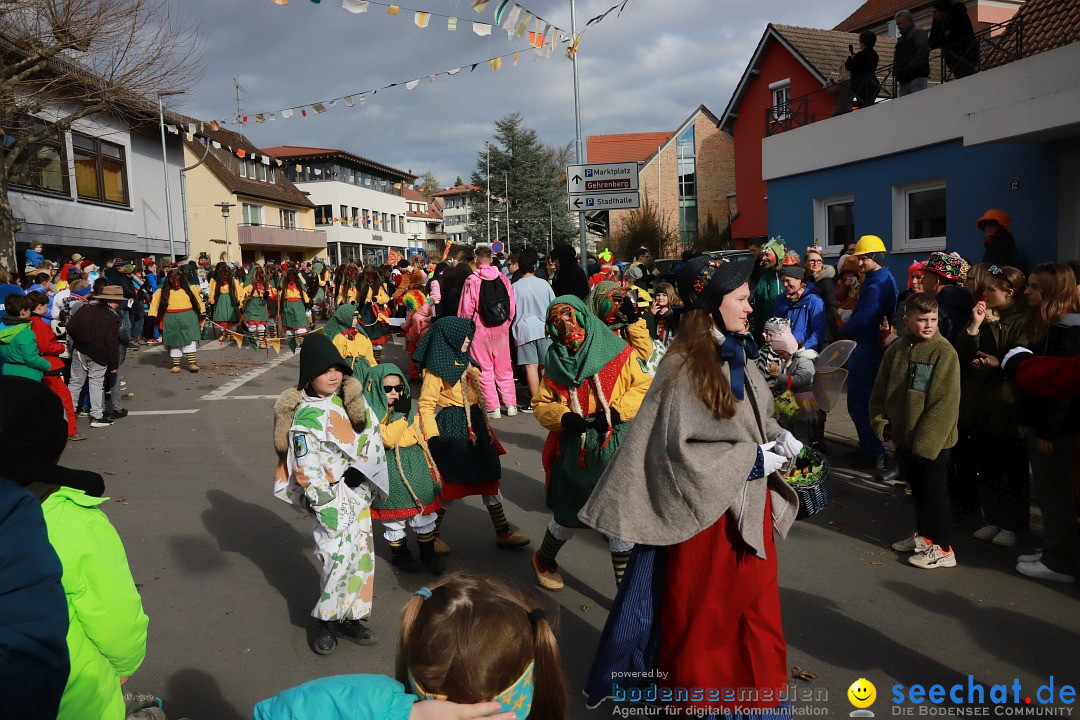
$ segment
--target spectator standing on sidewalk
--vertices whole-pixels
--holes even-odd
[[[515,316],[514,294],[508,278],[492,264],[492,254],[489,247],[481,246],[476,248],[477,271],[465,279],[457,316],[474,321],[476,332],[471,348],[471,353],[480,369],[480,386],[487,404],[486,411],[493,420],[501,417],[500,405],[505,406],[507,417],[518,413],[515,384],[510,363],[509,330]]]
[[[534,275],[539,259],[535,250],[527,249],[517,257],[522,277],[512,284],[515,300],[515,316],[512,326],[513,339],[517,347],[517,362],[524,367],[530,399],[536,395],[539,390],[546,355],[552,341],[546,336],[547,309],[555,297],[550,285]],[[532,413],[532,406],[527,406],[526,412]]]
[[[894,50],[894,74],[898,87],[897,96],[902,97],[928,88],[930,73],[928,36],[926,30],[916,26],[910,11],[902,10],[895,15],[895,21],[900,34]]]
[[[67,326],[69,341],[71,345],[71,376],[68,384],[73,406],[77,405],[83,385],[88,382],[91,408],[91,428],[107,427],[113,423],[105,415],[104,397],[106,374],[117,374],[120,361],[120,337],[121,323],[118,311],[124,300],[122,289],[116,286],[108,285],[92,297],[99,302],[87,303],[71,316]]]
[[[40,355],[48,362],[49,368],[42,379],[43,383],[61,399],[66,416],[69,440],[81,440],[85,438],[78,434],[75,413],[71,397],[63,378],[64,363],[62,356],[67,350],[64,344],[59,341],[51,326],[44,319],[44,315],[48,308],[48,297],[34,290],[27,297],[31,304],[31,328],[34,334]]]
[[[855,340],[857,344],[847,365],[849,371],[847,405],[848,411],[859,437],[859,449],[866,460],[874,462],[883,480],[896,479],[897,470],[889,465],[883,445],[872,428],[869,407],[870,396],[883,354],[880,337],[881,322],[890,320],[895,312],[897,293],[895,281],[889,270],[883,266],[886,254],[884,243],[878,236],[866,235],[859,239],[854,254],[864,275],[854,309],[841,328],[842,338]]]
[[[4,300],[5,314],[0,320],[0,375],[25,377],[37,381],[41,381],[44,373],[50,369],[50,363],[40,355],[34,332],[31,327],[31,318],[33,302],[28,296],[11,294]]]

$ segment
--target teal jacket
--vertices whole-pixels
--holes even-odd
[[[8,316],[3,316],[0,326],[0,374],[25,377],[40,382],[45,371],[50,369],[48,361],[39,354],[36,338],[30,326],[30,320],[22,320]]]
[[[41,502],[49,537],[63,568],[62,582],[67,598],[69,625],[67,639],[71,670],[60,704],[58,720],[83,720],[90,718],[105,720],[123,720],[126,713],[119,679],[131,676],[141,665],[145,656],[148,620],[132,577],[121,540],[105,514],[98,508],[110,498],[89,496],[80,490],[61,486]]]
[[[321,720],[407,720],[417,697],[405,691],[401,683],[382,675],[353,674],[320,678],[284,691],[257,704],[254,709],[254,720],[310,720],[314,718]]]

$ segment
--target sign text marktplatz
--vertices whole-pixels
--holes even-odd
[[[605,209],[632,209],[640,207],[640,200],[638,192],[638,166],[636,162],[626,163],[598,163],[567,166],[567,179],[570,210],[582,212]]]

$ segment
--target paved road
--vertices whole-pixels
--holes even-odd
[[[130,354],[125,370],[131,415],[107,429],[92,429],[80,418],[86,441],[69,445],[63,463],[104,472],[112,501],[103,506],[121,535],[151,623],[147,660],[130,684],[161,694],[171,717],[213,720],[248,718],[255,702],[287,687],[328,674],[391,671],[399,608],[427,577],[394,573],[386,545],[379,536],[373,625],[383,641],[364,648],[345,643],[330,657],[318,657],[308,648],[309,619],[318,581],[308,520],[272,496],[271,400],[296,379],[299,357],[209,344],[200,349],[201,374],[170,374],[160,349]],[[834,505],[811,521],[799,522],[780,548],[780,579],[789,664],[811,671],[817,679],[799,682],[800,693],[808,688],[818,700],[799,704],[802,712],[848,714],[847,688],[859,676],[878,686],[877,716],[888,715],[892,685],[965,683],[969,673],[979,682],[1009,684],[1017,677],[1028,694],[1053,676],[1057,685],[1080,681],[1080,616],[1075,587],[1033,583],[1013,573],[1013,557],[1035,545],[1030,539],[1014,550],[997,548],[959,534],[956,569],[927,571],[911,568],[885,546],[910,532],[914,520],[907,497],[846,468],[846,447],[833,435],[830,445],[834,468]],[[568,586],[564,592],[536,596],[557,621],[574,718],[611,717],[611,705],[587,713],[577,698],[615,590],[605,541],[584,531],[564,547],[559,559]],[[547,520],[539,455],[544,435],[531,415],[498,420],[495,427],[506,450],[503,487],[508,518],[538,543]],[[455,504],[443,527],[453,567],[493,573],[535,589],[527,551],[497,550],[486,512],[477,499]],[[388,348],[386,358],[404,361],[402,347]],[[847,432],[839,418],[829,428]]]

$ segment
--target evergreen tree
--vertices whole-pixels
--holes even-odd
[[[453,187],[460,187],[465,184],[464,183],[460,175],[458,176],[457,176],[455,181]]]
[[[509,250],[517,251],[527,246],[545,250],[549,247],[549,228],[553,243],[576,241],[577,232],[567,213],[567,196],[563,168],[558,165],[555,153],[540,142],[535,131],[524,127],[520,113],[512,113],[495,122],[495,137],[478,153],[476,168],[470,181],[480,190],[470,195],[473,210],[470,217],[469,234],[477,242],[489,242],[495,239],[507,241],[507,211],[509,207]],[[491,207],[490,238],[487,208],[489,168]]]
[[[439,185],[437,178],[431,171],[427,171],[417,180],[417,190],[426,201],[430,203],[436,193],[442,189]]]

